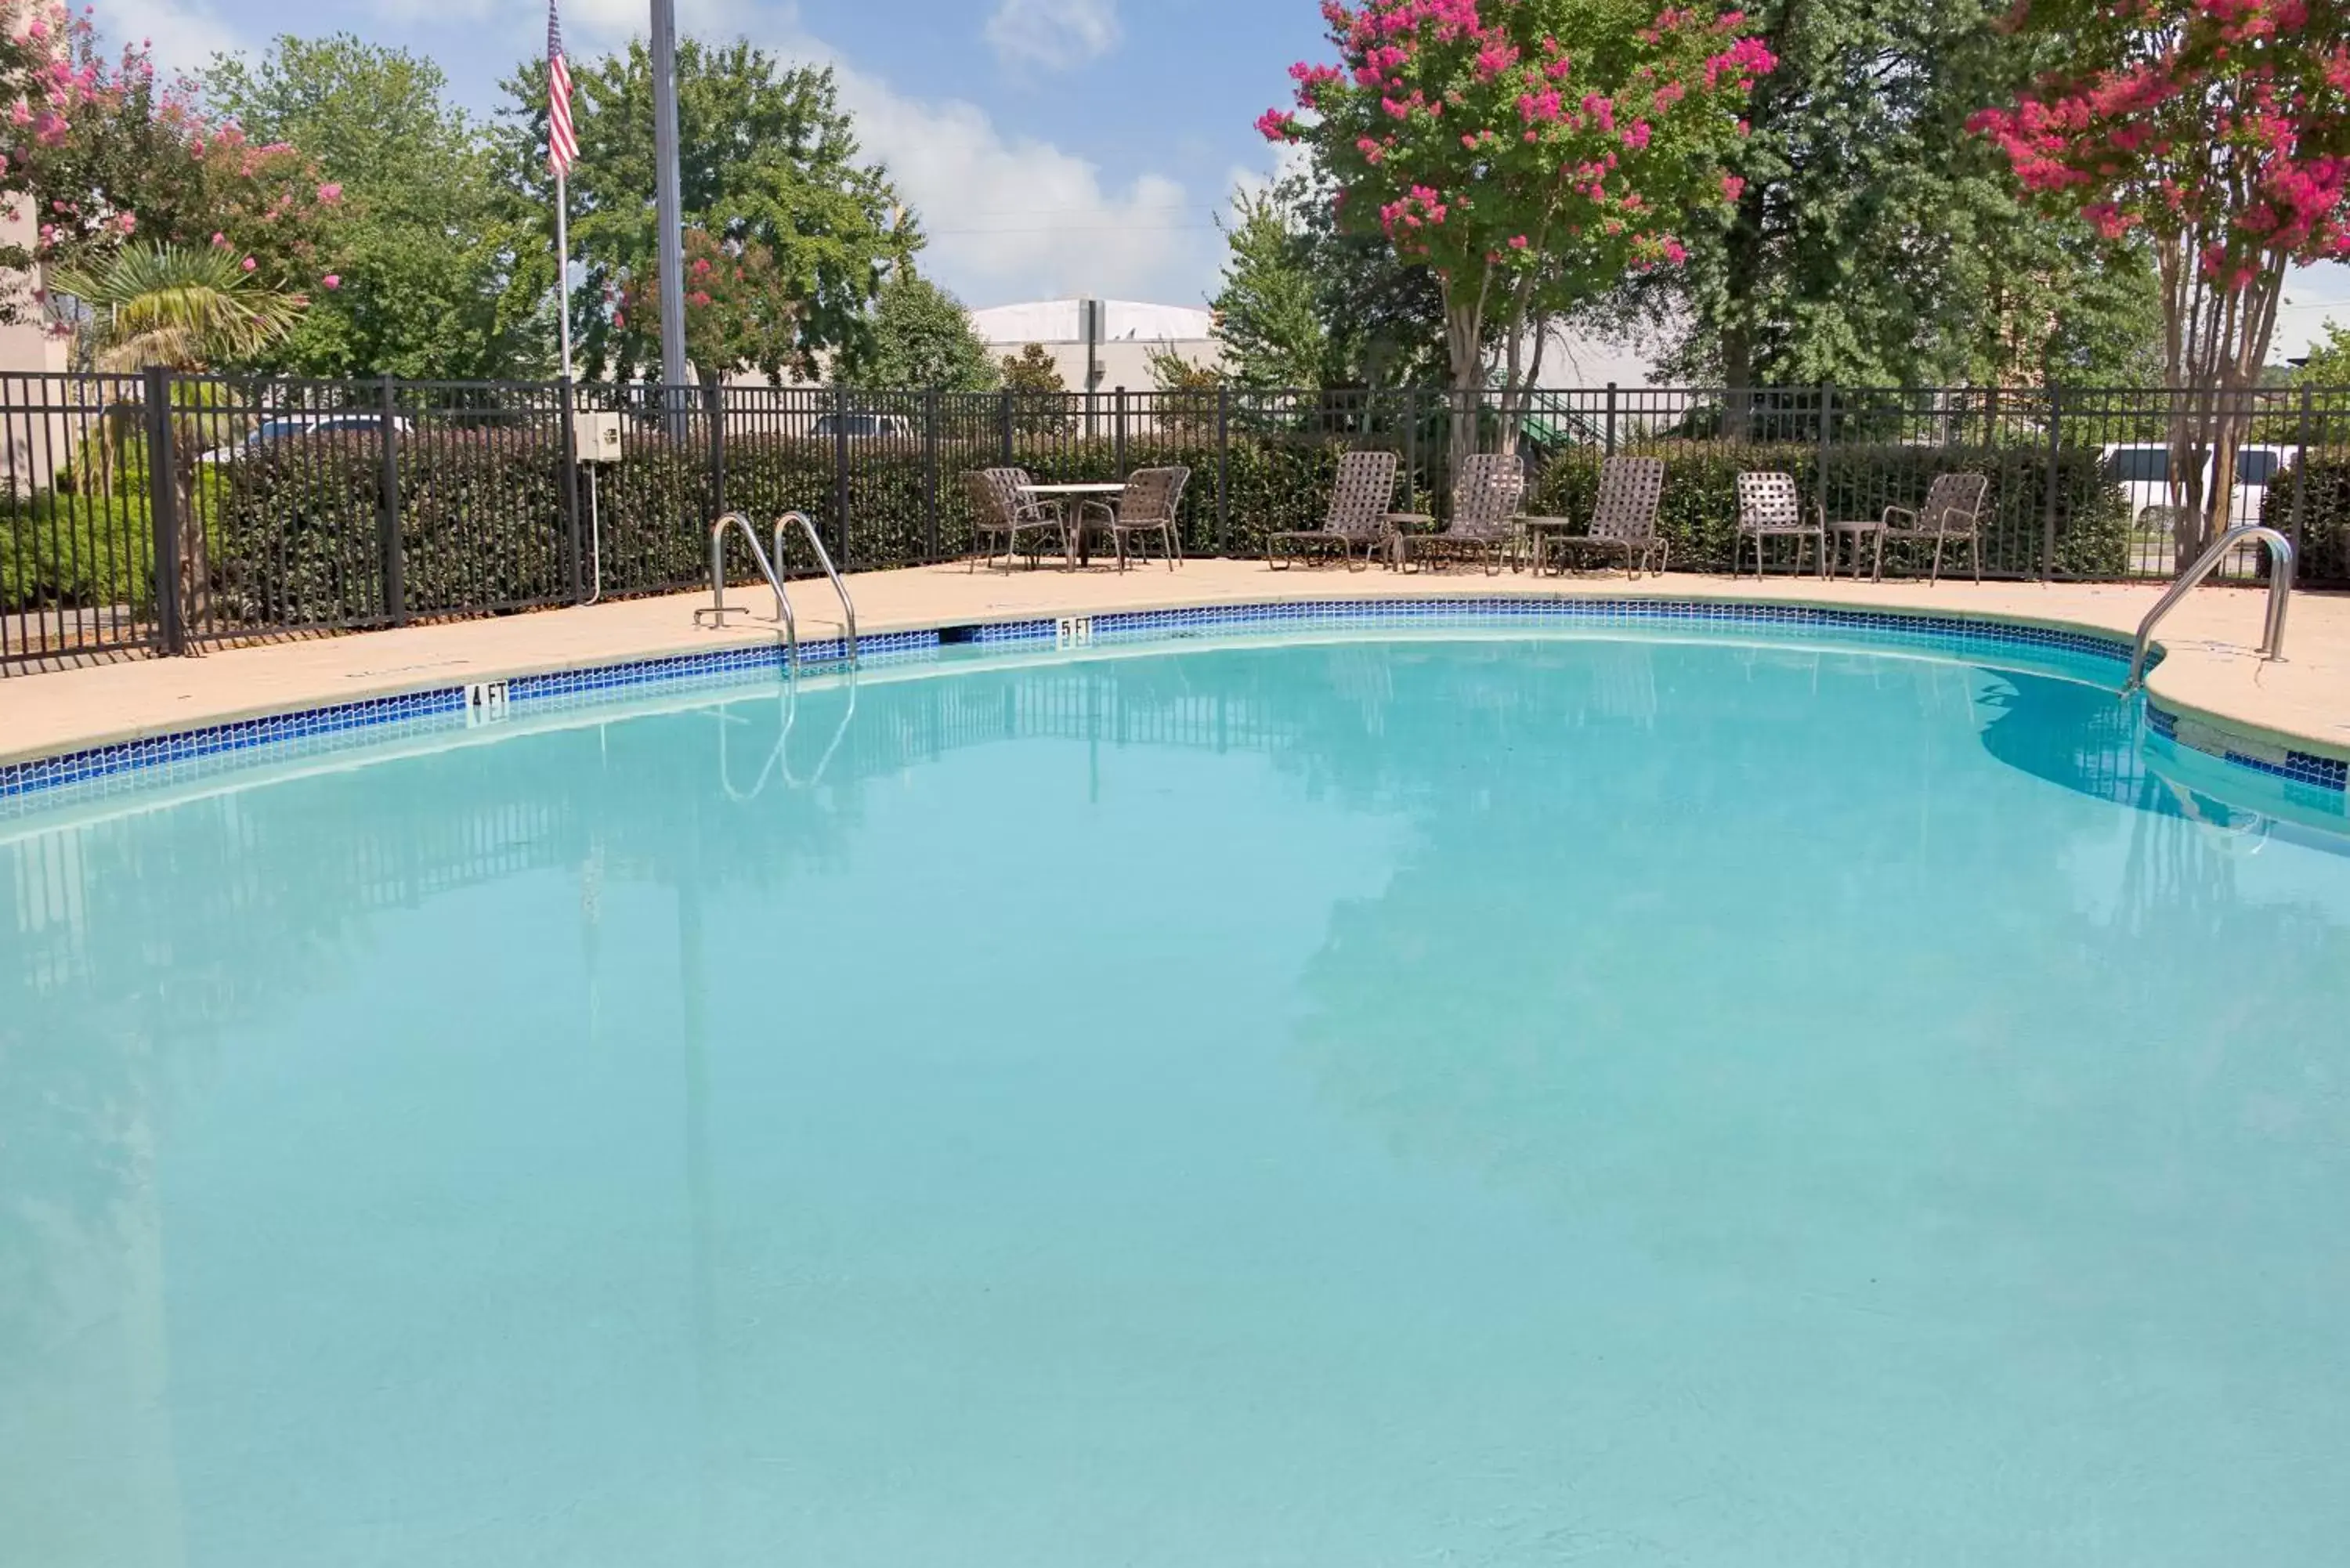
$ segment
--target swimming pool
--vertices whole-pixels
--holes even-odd
[[[771,1563],[2320,1563],[2348,1531],[2350,1078],[2350,858],[2146,741],[2105,659],[2071,649],[1851,648],[1682,627],[1570,638],[1505,625],[886,668],[785,697],[773,680],[510,732],[465,732],[18,823],[0,847],[15,903],[0,929],[0,1538],[26,1563],[145,1565]]]

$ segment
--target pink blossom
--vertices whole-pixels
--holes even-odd
[[[246,255],[240,264],[243,270],[247,273],[251,273],[256,269],[257,264],[255,258],[251,255]]]
[[[127,235],[134,231],[136,224],[135,214],[130,212],[124,212],[118,214],[115,220],[116,224],[121,233]]]
[[[322,203],[332,205],[339,202],[342,195],[342,186],[338,182],[330,182],[319,184],[317,191],[317,198]]]
[[[338,289],[341,280],[338,274],[330,273],[324,275],[322,281],[324,287],[330,291]]]
[[[217,231],[211,237],[211,244],[215,247],[222,248],[226,248],[228,243],[224,234]]]
[[[1726,173],[1721,176],[1721,186],[1725,200],[1734,203],[1740,200],[1746,182],[1741,176]]]
[[[1523,251],[1528,247],[1529,241],[1526,235],[1519,234],[1512,237],[1509,242],[1510,246],[1514,250]]]

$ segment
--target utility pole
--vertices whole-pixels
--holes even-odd
[[[655,131],[659,303],[661,327],[662,381],[672,389],[687,383],[683,297],[679,138],[675,78],[675,0],[651,0],[650,44]],[[682,410],[673,392],[664,396],[675,422],[682,423]]]

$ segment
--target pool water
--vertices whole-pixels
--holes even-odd
[[[733,1564],[922,1565],[2321,1563],[2350,1535],[2350,857],[2236,814],[2147,767],[2130,708],[2074,677],[1789,645],[1468,637],[1166,651],[921,673],[805,691],[785,716],[775,687],[19,831],[0,856],[0,1554],[37,1568]]]

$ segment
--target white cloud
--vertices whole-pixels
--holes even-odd
[[[1211,224],[1212,201],[1195,200],[1180,180],[1149,171],[1122,183],[1107,182],[1098,165],[1048,140],[1005,133],[982,107],[963,99],[916,98],[852,62],[803,27],[793,5],[749,7],[741,0],[681,0],[680,31],[721,37],[739,31],[791,63],[831,64],[866,157],[882,161],[931,241],[920,257],[922,270],[974,307],[1077,294],[1196,305],[1212,281],[1222,242]],[[565,29],[576,54],[608,47],[644,29],[643,0],[564,0]],[[1110,0],[1008,0],[990,30],[1007,15],[1082,13],[1093,36],[1116,36]],[[469,5],[475,0],[396,0],[406,5]]]
[[[1004,64],[1035,66],[1049,69],[1069,69],[1097,58],[1115,47],[1120,36],[1114,0],[1002,0],[983,29],[989,44]]]
[[[931,238],[923,268],[974,306],[1082,293],[1177,304],[1196,303],[1213,271],[1214,234],[1206,205],[1191,200],[1181,182],[1148,172],[1118,188],[1107,186],[1096,165],[1042,140],[1005,136],[979,107],[966,102],[917,100],[858,70],[841,67],[841,88],[867,151],[884,160]]]
[[[148,41],[154,59],[162,72],[200,71],[208,66],[213,54],[235,52],[244,43],[235,31],[202,0],[112,0],[100,17],[107,41],[114,47]]]

